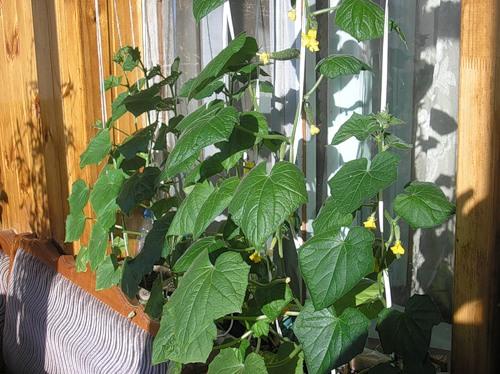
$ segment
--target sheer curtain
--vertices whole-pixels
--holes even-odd
[[[398,128],[398,136],[415,144],[413,151],[403,156],[400,169],[401,181],[387,196],[389,201],[411,179],[436,182],[450,198],[454,197],[455,175],[455,155],[457,116],[457,101],[460,5],[458,0],[408,0],[390,2],[391,16],[402,28],[407,38],[406,47],[394,33],[390,39],[389,90],[389,110],[407,124]],[[375,112],[379,110],[380,64],[380,42],[358,43],[348,35],[336,29],[331,15],[319,20],[328,34],[320,35],[321,51],[317,58],[333,53],[351,53],[374,66],[374,74],[366,73],[325,83],[318,91],[316,103],[317,120],[323,131],[312,140],[305,130],[298,159],[299,166],[305,171],[308,184],[309,202],[306,213],[307,229],[311,228],[311,221],[327,194],[326,182],[343,163],[359,156],[370,156],[371,148],[366,144],[352,139],[335,148],[328,145],[341,124],[354,112],[365,113]],[[144,47],[149,65],[159,63],[167,69],[175,56],[181,56],[181,68],[184,72],[183,80],[193,76],[224,47],[223,6],[196,25],[192,16],[192,2],[183,0],[144,0]],[[394,264],[389,271],[396,303],[403,303],[411,293],[429,293],[439,305],[445,317],[449,317],[451,306],[454,222],[450,222],[435,230],[402,232],[408,249],[405,259]],[[298,45],[301,37],[295,25],[287,19],[287,12],[290,8],[290,0],[230,0],[231,14],[236,34],[244,30],[256,37],[262,50],[278,50]],[[277,62],[269,68],[274,86],[274,97],[262,94],[260,107],[267,112],[271,127],[288,133],[294,115],[293,109],[297,100],[298,76],[297,62]],[[314,59],[310,53],[305,80],[309,86],[315,82]],[[322,7],[335,5],[338,1],[317,0],[318,6]]]

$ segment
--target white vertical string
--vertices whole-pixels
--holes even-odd
[[[389,0],[386,0],[385,4],[384,27],[382,57],[381,95],[380,110],[384,112],[387,108],[387,98],[388,76],[388,58],[389,24]],[[389,308],[392,306],[392,298],[390,281],[387,269],[383,269],[383,278],[385,291],[386,307]],[[378,216],[379,226],[382,238],[384,238],[384,204],[383,199],[380,199],[378,206]]]
[[[118,39],[120,48],[123,46],[122,41],[120,26],[120,24],[117,9],[117,4],[116,0],[114,0],[113,3],[115,16],[115,20],[117,28]]]
[[[97,46],[98,60],[99,80],[100,86],[99,84],[100,96],[101,108],[102,124],[104,128],[107,120],[107,112],[106,99],[104,87],[104,75],[103,60],[102,37],[100,23],[100,14],[98,0],[95,0],[94,2],[96,18],[96,32]]]
[[[299,114],[299,122],[301,121],[302,105],[304,93],[305,69],[305,44],[301,43],[300,47],[299,66],[299,92],[297,106],[297,110]],[[300,30],[298,34],[300,39],[302,33],[305,29],[306,18],[305,15],[305,10],[304,8],[305,4],[303,0],[298,0],[296,6],[296,10],[297,14],[295,22],[295,26]],[[291,142],[294,148],[294,149],[298,150],[298,146],[300,138],[300,136],[296,137],[298,132],[296,132],[295,137]],[[298,151],[293,153],[293,159],[290,160],[290,162],[295,163]]]

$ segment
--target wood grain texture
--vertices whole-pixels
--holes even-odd
[[[45,158],[50,151],[50,125],[42,123],[40,108],[40,100],[31,2],[3,1],[0,5],[0,74],[2,86],[0,92],[0,122],[1,126],[0,149],[0,215],[1,227],[14,227],[18,230],[38,232],[41,236],[48,237],[58,234],[57,230],[52,231],[51,219],[53,218],[49,209],[48,190],[50,182],[48,178]]]
[[[153,335],[158,331],[159,326],[158,322],[150,319],[148,315],[144,313],[144,308],[134,300],[134,304],[128,300],[118,287],[112,287],[108,289],[100,291],[95,290],[96,275],[89,270],[83,273],[77,273],[73,256],[69,255],[61,255],[61,250],[53,240],[47,240],[37,239],[33,234],[16,234],[12,231],[0,231],[0,247],[10,258],[10,264],[12,266],[16,251],[20,248],[45,262],[60,274],[123,316],[128,318],[139,327]]]
[[[457,182],[457,216],[455,262],[453,333],[452,342],[452,373],[497,373],[498,339],[498,261],[500,222],[498,218],[500,190],[498,176],[500,169],[500,43],[498,18],[500,10],[500,0],[462,0],[460,80]]]

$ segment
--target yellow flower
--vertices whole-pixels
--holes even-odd
[[[310,132],[311,136],[315,136],[316,135],[320,132],[320,128],[315,125],[311,125],[310,128]]]
[[[375,229],[377,228],[376,223],[375,217],[372,214],[363,224],[365,228],[370,229],[376,230]]]
[[[270,54],[266,52],[261,52],[263,53],[257,53],[257,57],[258,56],[261,63],[264,64],[264,65],[269,63],[270,61]]]
[[[255,163],[251,161],[245,161],[243,164],[243,172],[245,175],[249,173],[253,168],[254,166],[255,168]]]
[[[251,255],[249,257],[250,260],[255,263],[260,263],[262,259],[259,252],[257,251],[253,251],[255,252]]]
[[[305,48],[308,48],[311,52],[315,52],[319,51],[319,43],[317,40],[317,29],[309,29],[306,33],[302,33],[302,41],[305,45]]]
[[[396,255],[402,255],[405,253],[405,249],[404,248],[401,244],[401,242],[400,240],[396,240],[396,241],[392,247],[390,247],[391,251]]]
[[[297,9],[293,8],[292,9],[288,11],[288,19],[293,22],[294,21],[296,20],[296,10]]]

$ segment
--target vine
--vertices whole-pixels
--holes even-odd
[[[381,234],[375,212],[384,192],[398,179],[399,153],[412,147],[393,134],[393,128],[403,123],[389,113],[353,114],[333,136],[333,147],[352,137],[375,144],[378,150],[372,159],[361,158],[345,163],[328,182],[331,192],[313,223],[314,235],[296,250],[301,277],[288,271],[287,262],[292,256],[290,247],[297,230],[297,210],[308,201],[304,176],[294,163],[294,140],[299,119],[306,116],[312,136],[321,131],[314,121],[310,98],[323,79],[333,79],[372,70],[367,63],[350,55],[332,55],[317,63],[318,77],[297,108],[291,136],[271,131],[265,115],[261,114],[255,94],[257,88],[273,92],[265,68],[275,61],[299,58],[300,52],[295,49],[271,52],[259,51],[256,40],[242,32],[196,76],[179,87],[180,61],[175,59],[167,76],[159,66],[145,68],[137,48],[122,47],[113,59],[122,68],[122,76],[112,76],[105,80],[105,90],[123,90],[112,102],[112,115],[106,123],[96,122],[97,132],[80,159],[80,166],[103,164],[95,185],[76,180],[69,198],[70,212],[66,222],[66,242],[79,240],[88,224],[91,228],[89,243],[81,248],[76,260],[78,271],[95,270],[98,290],[118,285],[129,298],[136,298],[140,287],[151,291],[145,309],[151,317],[162,321],[153,345],[153,364],[169,360],[179,373],[185,364],[209,362],[208,373],[247,373],[304,372],[304,360],[309,373],[325,373],[350,361],[363,350],[371,321],[375,321],[384,352],[393,354],[390,361],[368,372],[433,372],[428,353],[432,327],[440,321],[439,313],[430,298],[419,294],[410,298],[404,312],[386,307],[382,273],[405,252],[399,226],[407,224],[414,229],[437,227],[454,215],[454,208],[437,185],[413,181],[392,201],[393,210],[384,212],[389,229],[388,235]],[[301,38],[309,55],[319,50],[317,15],[334,12],[336,25],[360,41],[381,38],[384,27],[384,11],[370,0],[344,0],[336,7],[312,10],[305,1],[305,28]],[[140,248],[131,248],[130,240],[144,234],[127,228],[127,218],[138,211],[154,221]],[[146,126],[127,136],[121,144],[112,141],[113,131],[123,132],[117,121],[124,116],[146,117]],[[194,14],[198,21],[223,2],[211,0],[193,0]],[[273,167],[262,161],[256,165],[243,158],[248,151],[272,153]],[[185,116],[180,114],[179,103],[205,99],[206,103]],[[203,159],[202,150],[215,145],[217,152]],[[86,217],[83,210],[90,202],[95,218]],[[366,208],[369,216],[360,227],[356,224]],[[166,135],[176,138],[175,146],[167,146]],[[299,291],[303,281],[307,289],[307,301]],[[391,29],[403,36],[398,26],[391,20]],[[294,21],[298,12],[293,7],[288,16]],[[165,161],[158,165],[156,154],[161,153]],[[136,70],[143,76],[134,82]]]

